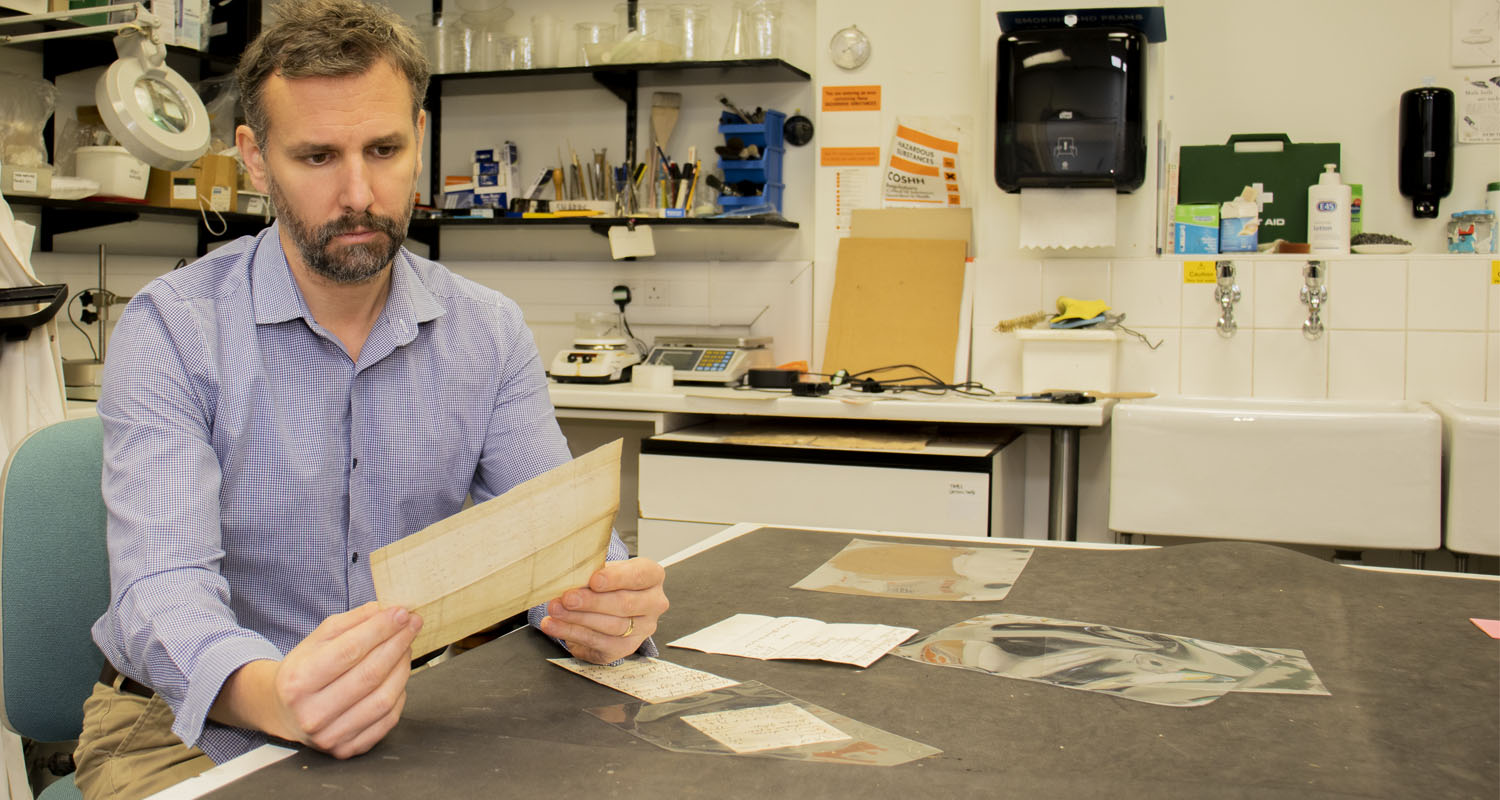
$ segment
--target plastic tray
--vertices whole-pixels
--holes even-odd
[[[738,121],[739,117],[727,112],[722,112],[718,128],[728,142],[729,137],[736,137],[742,140],[745,145],[755,145],[764,152],[769,149],[784,149],[783,128],[786,118],[784,112],[768,109],[765,113],[764,121],[759,124],[747,124]]]
[[[766,151],[763,158],[752,160],[719,160],[718,167],[722,171],[725,182],[731,184],[744,180],[748,180],[759,183],[782,183],[782,166],[784,150],[777,148],[771,148]]]

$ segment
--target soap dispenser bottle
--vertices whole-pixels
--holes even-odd
[[[1320,175],[1318,183],[1308,188],[1308,232],[1311,254],[1346,254],[1350,252],[1350,237],[1352,192],[1350,187],[1341,181],[1336,164],[1325,164],[1325,172]]]

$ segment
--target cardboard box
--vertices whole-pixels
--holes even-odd
[[[149,205],[173,208],[199,209],[201,196],[204,208],[225,212],[235,210],[238,179],[236,161],[231,156],[204,155],[186,169],[169,172],[152,168],[146,198]]]
[[[7,195],[46,197],[50,196],[53,171],[52,165],[41,165],[26,167],[4,165],[0,170],[0,193]]]

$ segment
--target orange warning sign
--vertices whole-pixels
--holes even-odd
[[[880,147],[822,147],[820,153],[820,166],[880,166]]]
[[[822,90],[822,111],[877,111],[881,109],[881,85],[864,85],[862,86],[824,86]]]

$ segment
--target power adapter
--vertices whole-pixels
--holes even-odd
[[[822,396],[826,395],[831,391],[831,387],[830,383],[825,381],[815,382],[803,382],[799,381],[791,386],[791,393],[796,396]]]
[[[801,372],[789,369],[769,368],[752,368],[748,370],[747,377],[748,384],[753,388],[764,388],[783,389],[794,388],[800,381]]]

